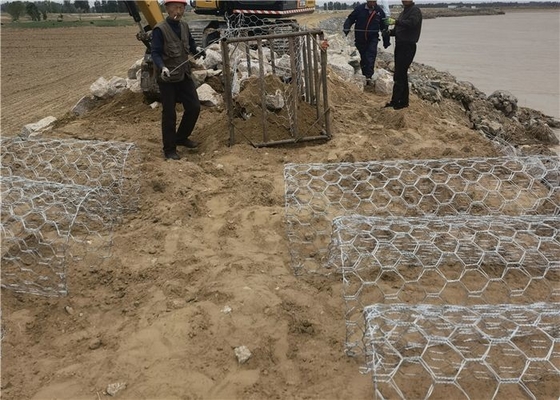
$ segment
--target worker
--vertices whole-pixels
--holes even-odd
[[[377,1],[367,1],[366,3],[360,4],[354,8],[354,9],[344,22],[343,29],[344,34],[348,35],[353,24],[354,28],[355,45],[359,52],[360,56],[360,65],[362,73],[366,79],[366,85],[371,85],[373,76],[379,38],[379,32],[385,30],[387,26],[384,21],[386,15],[382,8],[377,5]]]
[[[416,54],[417,44],[420,36],[422,23],[422,13],[418,6],[411,0],[402,0],[403,10],[396,20],[390,17],[385,20],[386,25],[395,26],[390,31],[390,35],[395,37],[396,42],[394,54],[394,83],[391,101],[384,107],[391,107],[397,110],[405,108],[409,106],[409,97],[408,70]]]
[[[186,6],[186,0],[165,0],[164,5],[168,15],[165,20],[157,24],[153,29],[151,47],[151,53],[154,64],[158,72],[158,84],[161,96],[162,112],[162,119],[161,124],[163,144],[164,159],[180,160],[176,146],[184,146],[188,148],[198,148],[198,143],[190,139],[200,113],[200,103],[194,82],[192,78],[188,59],[190,54],[195,54],[199,53],[195,42],[190,33],[188,24],[182,19]],[[176,103],[182,103],[183,113],[179,126],[176,126],[177,122]]]

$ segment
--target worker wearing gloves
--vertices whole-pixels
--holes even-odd
[[[154,64],[158,71],[158,84],[161,96],[162,112],[162,128],[163,150],[165,159],[180,160],[176,146],[184,146],[188,148],[196,148],[199,144],[189,138],[194,129],[200,113],[200,103],[192,77],[188,60],[189,54],[203,55],[197,48],[187,23],[181,20],[186,8],[186,0],[165,0],[164,5],[168,15],[166,19],[155,26],[152,34],[151,53]],[[184,111],[178,129],[177,126],[176,103],[182,103]]]
[[[377,49],[379,38],[379,32],[385,30],[387,26],[384,22],[386,15],[382,8],[378,6],[376,1],[367,1],[366,3],[358,5],[351,13],[344,22],[343,29],[344,34],[348,35],[353,24],[354,26],[355,45],[359,52],[360,56],[360,65],[362,73],[366,78],[366,84],[369,85],[374,72],[374,67],[377,54]]]
[[[394,71],[394,83],[392,97],[390,102],[386,104],[386,107],[393,107],[396,111],[409,106],[409,97],[408,70],[413,60],[416,53],[417,43],[420,37],[422,22],[422,14],[420,9],[415,5],[413,1],[407,1],[403,0],[402,2],[404,9],[396,20],[392,18],[386,18],[384,22],[388,25],[394,25],[394,29],[391,29],[390,35],[395,36],[396,40],[394,55],[394,60],[395,64]]]

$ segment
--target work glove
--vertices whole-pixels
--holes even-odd
[[[396,21],[394,18],[389,17],[384,19],[383,18],[383,22],[387,25],[395,25]]]
[[[195,56],[195,59],[202,57],[202,59],[204,59],[206,58],[206,54],[205,49],[201,47],[197,47],[196,50],[197,52]]]
[[[162,80],[168,80],[166,79],[170,78],[170,72],[168,68],[167,67],[163,67],[161,71],[161,75],[160,75]]]

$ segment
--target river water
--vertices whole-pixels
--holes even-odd
[[[439,70],[449,72],[459,80],[468,81],[488,95],[499,89],[508,91],[517,97],[520,106],[529,107],[560,119],[560,11],[525,11],[521,12],[508,12],[504,15],[458,17],[423,20],[423,27],[415,61],[429,65]]]

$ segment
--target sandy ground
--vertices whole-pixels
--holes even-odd
[[[197,151],[180,149],[181,162],[167,162],[162,159],[160,137],[160,111],[143,104],[141,95],[128,93],[107,102],[82,118],[71,118],[64,115],[98,77],[125,76],[127,69],[143,52],[132,28],[85,28],[61,30],[2,30],[2,136],[17,134],[23,125],[53,114],[63,120],[50,135],[57,137],[135,142],[141,154],[140,209],[115,228],[112,257],[99,266],[72,265],[69,269],[69,296],[62,298],[35,297],[2,290],[3,339],[2,344],[2,397],[6,399],[101,399],[108,384],[124,381],[128,386],[117,397],[125,399],[373,399],[372,376],[359,374],[360,361],[344,355],[344,306],[338,282],[310,276],[295,277],[291,268],[284,216],[283,166],[287,162],[358,161],[499,155],[486,139],[470,129],[461,109],[449,102],[435,107],[412,97],[410,108],[402,112],[381,108],[389,98],[362,91],[330,74],[330,99],[333,106],[333,139],[325,144],[257,149],[244,142],[227,147],[228,132],[223,129],[224,110],[204,108],[193,137],[202,143]],[[239,365],[233,349],[244,344],[253,353],[248,362]]]

